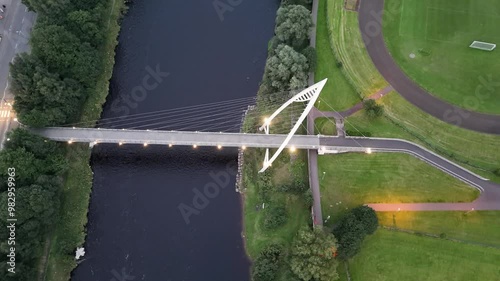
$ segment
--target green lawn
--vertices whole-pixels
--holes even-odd
[[[366,203],[399,203],[422,202],[471,202],[479,195],[477,190],[431,166],[415,158],[405,154],[381,153],[370,154],[354,153],[344,154],[320,156],[318,160],[322,200],[323,217],[330,215],[335,216],[343,209]]]
[[[379,212],[378,214],[380,225],[395,227],[439,235],[443,233],[449,238],[494,245],[500,248],[500,212],[496,211],[474,211],[470,212]]]
[[[332,48],[330,44],[326,19],[326,1],[322,0],[319,2],[316,37],[317,67],[315,73],[315,78],[316,82],[328,77],[328,81],[322,92],[321,98],[325,100],[324,104],[318,103],[316,105],[319,109],[327,111],[335,110],[340,111],[347,109],[359,102],[360,100],[353,87],[342,73],[341,69],[336,66],[336,59],[332,52]]]
[[[500,145],[500,136],[497,136],[479,133],[449,125],[425,113],[412,105],[395,93],[392,93],[379,100],[384,106],[387,117],[382,117],[375,120],[369,120],[361,111],[346,119],[346,129],[371,132],[373,136],[382,137],[392,137],[405,139],[419,143],[448,158],[492,180],[500,182],[500,178],[493,173],[494,170],[500,168],[500,152],[498,148]]]
[[[342,62],[342,70],[345,76],[351,83],[359,94],[364,97],[374,93],[388,85],[373,64],[365,48],[358,25],[358,13],[344,9],[344,0],[328,0],[326,3],[327,27],[329,31],[330,38],[330,43],[334,50],[334,54],[338,60]],[[325,3],[325,0],[320,1]]]
[[[452,0],[387,0],[384,17],[384,34],[386,43],[392,55],[404,71],[418,83],[435,95],[459,106],[480,112],[500,114],[500,90],[499,85],[500,61],[500,52],[496,50],[491,52],[472,49],[468,47],[474,40],[500,44],[500,35],[497,31],[500,20],[500,1],[494,0]],[[490,87],[484,86],[482,81],[493,81]],[[408,56],[412,53],[417,56],[413,59]]]
[[[432,281],[452,280],[457,281],[487,280],[496,281],[500,280],[500,268],[498,264],[500,260],[500,250],[491,248],[454,242],[450,241],[379,229],[374,235],[368,236],[363,245],[361,252],[350,261],[349,267],[352,280],[395,281],[419,281],[423,280]]]

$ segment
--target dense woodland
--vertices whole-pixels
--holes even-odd
[[[38,16],[36,24],[33,29],[30,43],[32,52],[18,55],[10,67],[12,82],[12,91],[15,96],[14,108],[21,123],[33,127],[39,127],[65,124],[79,119],[83,103],[94,89],[96,79],[101,74],[104,42],[108,14],[108,0],[23,0],[30,10],[37,12]],[[68,166],[64,149],[61,145],[33,135],[22,129],[18,129],[9,133],[5,147],[0,153],[0,242],[0,280],[36,281],[40,261],[44,254],[44,248],[52,227],[58,222],[60,207],[60,196],[63,183],[63,176]],[[7,245],[8,231],[5,225],[7,217],[8,176],[7,172],[10,167],[15,167],[16,233],[16,274],[8,274],[7,269],[7,254],[11,245]],[[76,247],[75,241],[59,241],[58,246],[62,252],[73,253]]]

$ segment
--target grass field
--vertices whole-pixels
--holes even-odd
[[[374,235],[367,237],[359,254],[350,261],[349,266],[352,280],[417,281],[423,280],[430,281],[438,281],[447,280],[462,281],[483,280],[496,281],[500,280],[500,268],[498,264],[500,257],[500,250],[491,248],[454,242],[438,239],[379,229]]]
[[[398,154],[386,153],[366,155],[368,154],[349,153],[351,154],[344,154],[320,156],[318,160],[322,200],[323,217],[330,215],[335,218],[342,210],[365,203],[399,203],[422,202],[466,202],[473,201],[479,194],[477,190],[417,159],[405,154]]]
[[[411,230],[438,235],[444,233],[448,238],[480,243],[500,247],[500,212],[496,211],[476,211],[472,212],[381,212],[377,213],[381,225]]]
[[[500,114],[500,64],[496,63],[500,60],[500,52],[496,50],[491,52],[472,49],[468,47],[474,40],[500,44],[500,33],[497,32],[500,21],[500,1],[494,0],[483,0],[479,1],[469,0],[387,0],[384,16],[384,34],[386,43],[392,55],[404,71],[418,83],[433,94],[447,101],[468,109],[482,112]],[[417,56],[413,59],[408,56],[412,53]],[[486,86],[484,81],[489,81],[490,85]]]
[[[359,102],[360,100],[353,87],[343,74],[341,70],[336,64],[336,59],[333,54],[328,33],[328,29],[326,19],[326,1],[323,0],[319,2],[317,23],[316,38],[317,66],[315,73],[315,78],[316,82],[323,80],[325,78],[329,79],[322,92],[321,98],[325,100],[327,104],[321,105],[321,103],[317,103],[316,106],[321,110],[333,110],[341,111],[349,108]],[[326,105],[329,104],[332,108]]]
[[[500,178],[492,172],[500,167],[500,152],[498,148],[500,145],[500,136],[489,135],[479,133],[449,125],[425,113],[412,105],[395,93],[392,93],[379,100],[385,107],[385,112],[388,118],[384,117],[373,120],[369,120],[361,111],[346,119],[346,129],[363,131],[372,133],[373,136],[382,137],[392,137],[405,139],[419,143],[456,162],[492,180],[500,182]],[[398,126],[389,120],[396,122]]]
[[[324,0],[320,2],[326,2],[326,11],[327,25],[330,43],[333,48],[335,57],[342,62],[342,71],[348,80],[359,94],[364,97],[374,93],[388,85],[373,64],[365,48],[358,25],[358,13],[344,9],[344,0]]]

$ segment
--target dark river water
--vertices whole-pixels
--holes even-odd
[[[239,194],[235,192],[236,150],[229,149],[173,147],[158,146],[106,145],[99,144],[93,149],[92,163],[94,182],[90,207],[85,259],[73,272],[72,280],[81,281],[101,280],[106,281],[144,280],[155,281],[248,280],[250,264],[246,256],[242,239],[242,214]],[[278,0],[244,0],[240,1],[186,0],[180,1],[154,0],[144,1],[134,0],[122,24],[110,94],[104,109],[103,119],[123,117],[121,127],[130,128],[137,115],[187,106],[255,96],[267,56],[267,42],[272,37]],[[200,201],[196,194],[213,185],[218,185],[219,194],[213,191],[212,198]],[[220,17],[213,4],[237,4]],[[197,212],[185,218],[178,206],[190,206]],[[154,78],[145,86],[144,81],[148,75]],[[114,127],[104,121],[102,126]],[[143,128],[155,128],[153,123]]]

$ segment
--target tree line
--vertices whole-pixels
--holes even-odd
[[[43,246],[49,230],[57,221],[60,202],[60,192],[63,183],[62,176],[68,165],[67,161],[64,156],[64,149],[61,145],[51,141],[47,141],[22,129],[16,129],[8,134],[9,141],[7,141],[4,148],[0,153],[0,211],[0,274],[1,280],[36,280],[36,273],[37,262],[43,254]],[[10,217],[7,211],[9,204],[7,198],[11,191],[10,197],[15,198],[15,240],[15,244],[8,244],[9,232],[5,224]],[[7,255],[11,247],[15,247],[15,275],[8,272]],[[15,168],[15,178],[14,185],[8,186],[8,174],[9,168]]]
[[[33,127],[61,125],[79,120],[83,104],[89,95],[93,93],[96,81],[103,71],[104,51],[109,1],[103,0],[23,0],[24,4],[38,15],[30,40],[31,52],[17,55],[9,67],[12,80],[11,89],[15,97],[14,108],[20,123]],[[63,188],[63,176],[68,166],[63,146],[34,135],[23,129],[16,129],[8,134],[4,149],[0,153],[0,258],[0,280],[12,280],[27,281],[37,280],[38,268],[44,253],[44,246],[52,228],[58,221],[60,209],[61,192]],[[9,190],[7,168],[15,168],[16,232],[16,274],[8,274],[7,254],[12,246],[8,244],[9,231],[6,227]],[[61,245],[59,247],[70,254],[74,252],[73,245]]]

